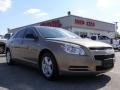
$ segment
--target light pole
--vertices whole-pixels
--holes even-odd
[[[115,38],[116,40],[117,36],[118,24],[120,22],[114,22],[115,24]]]

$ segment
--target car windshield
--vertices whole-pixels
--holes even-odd
[[[64,29],[58,28],[43,28],[39,27],[41,28],[38,27],[38,29],[39,33],[43,36],[41,37],[48,38],[81,38],[79,36],[71,32]]]

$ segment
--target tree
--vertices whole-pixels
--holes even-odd
[[[120,33],[118,32],[116,32],[115,37],[116,39],[120,39]]]

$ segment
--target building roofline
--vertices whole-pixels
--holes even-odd
[[[70,15],[72,16],[85,19],[92,20],[99,22],[110,24],[116,25],[113,23],[107,22],[105,21],[97,20],[90,18],[83,17],[75,15]]]
[[[115,25],[114,23],[111,23],[103,21],[93,19],[84,17],[79,16],[75,15],[68,15],[60,17],[59,17],[48,20],[43,21],[31,24],[23,26],[16,28],[11,29],[9,30],[19,29],[20,28],[29,26],[41,23],[41,22],[45,22],[54,20],[63,18],[72,16],[75,17],[81,18],[85,19],[92,20],[99,22],[110,24]]]
[[[55,18],[48,20],[46,20],[39,22],[27,25],[22,26],[17,28],[10,29],[10,30],[19,29],[20,28],[29,26],[41,23],[42,22],[52,21],[52,20],[64,18],[69,16],[63,16],[61,17]]]

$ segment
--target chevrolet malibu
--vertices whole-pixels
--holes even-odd
[[[27,27],[16,32],[10,39],[7,43],[6,52],[6,61],[8,65],[12,65],[15,61],[20,62],[25,62],[25,64],[29,64],[37,66],[44,77],[49,80],[52,80],[58,77],[59,75],[64,74],[74,74],[85,73],[83,74],[92,73],[98,75],[96,74],[104,73],[110,70],[114,67],[114,51],[111,45],[106,44],[104,43],[91,40],[87,39],[83,39],[71,32],[63,29],[50,27],[38,26],[29,26],[31,27]]]

